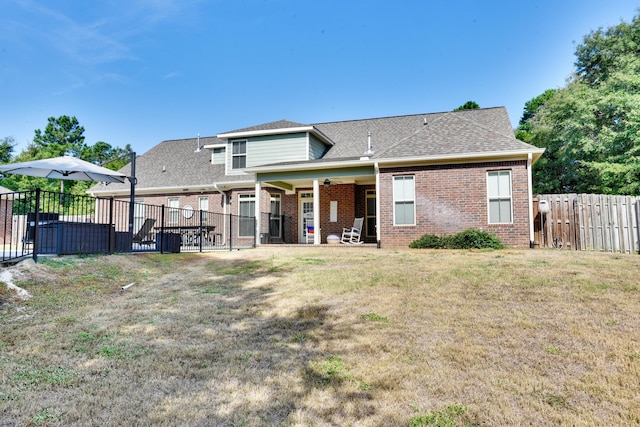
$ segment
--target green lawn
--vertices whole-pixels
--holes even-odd
[[[509,249],[496,251],[398,250],[355,247],[271,248],[208,254],[139,255],[42,259],[37,266],[28,261],[14,268],[14,282],[33,296],[21,302],[9,291],[0,291],[0,425],[140,425],[249,426],[608,425],[635,425],[640,423],[640,258],[636,255]]]

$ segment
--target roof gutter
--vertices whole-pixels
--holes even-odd
[[[253,180],[249,181],[240,181],[222,182],[204,185],[191,185],[167,187],[137,188],[136,191],[136,195],[162,194],[193,193],[197,193],[211,191],[219,191],[220,186],[241,187],[253,186],[256,182]],[[117,196],[130,194],[130,189],[124,189],[110,190],[104,190],[92,191],[90,195],[98,197],[101,195],[105,196],[110,195]]]
[[[531,154],[533,163],[544,153],[544,149],[536,150],[523,150],[454,154],[430,156],[422,156],[372,159],[366,158],[362,160],[357,159],[344,161],[337,160],[333,161],[313,162],[291,164],[285,165],[272,165],[258,166],[245,169],[245,171],[253,173],[283,171],[316,170],[375,165],[378,164],[380,168],[391,166],[425,164],[452,163],[468,163],[493,158],[503,160],[507,160],[528,159]]]

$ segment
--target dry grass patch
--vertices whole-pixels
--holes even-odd
[[[640,423],[640,338],[639,257],[607,254],[551,251],[479,251],[385,250],[342,248],[268,248],[230,253],[118,256],[87,258],[55,258],[32,266],[19,284],[33,296],[27,302],[5,298],[0,308],[0,413],[6,425],[176,425],[271,426],[310,425],[407,426],[450,425],[631,425]],[[126,292],[120,287],[135,282]]]

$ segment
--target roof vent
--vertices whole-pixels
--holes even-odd
[[[201,151],[200,139],[200,135],[198,132],[197,137],[197,149],[193,152],[197,153]]]
[[[368,132],[367,144],[367,148],[360,160],[368,160],[370,156],[372,156],[374,153],[371,140],[371,132]]]
[[[426,117],[424,118],[423,119],[423,125],[427,125],[427,121]]]

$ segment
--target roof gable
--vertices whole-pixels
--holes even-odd
[[[244,128],[226,132],[223,132],[222,135],[227,134],[243,133],[248,132],[264,131],[273,130],[295,128],[306,127],[310,125],[284,120],[281,120]]]

